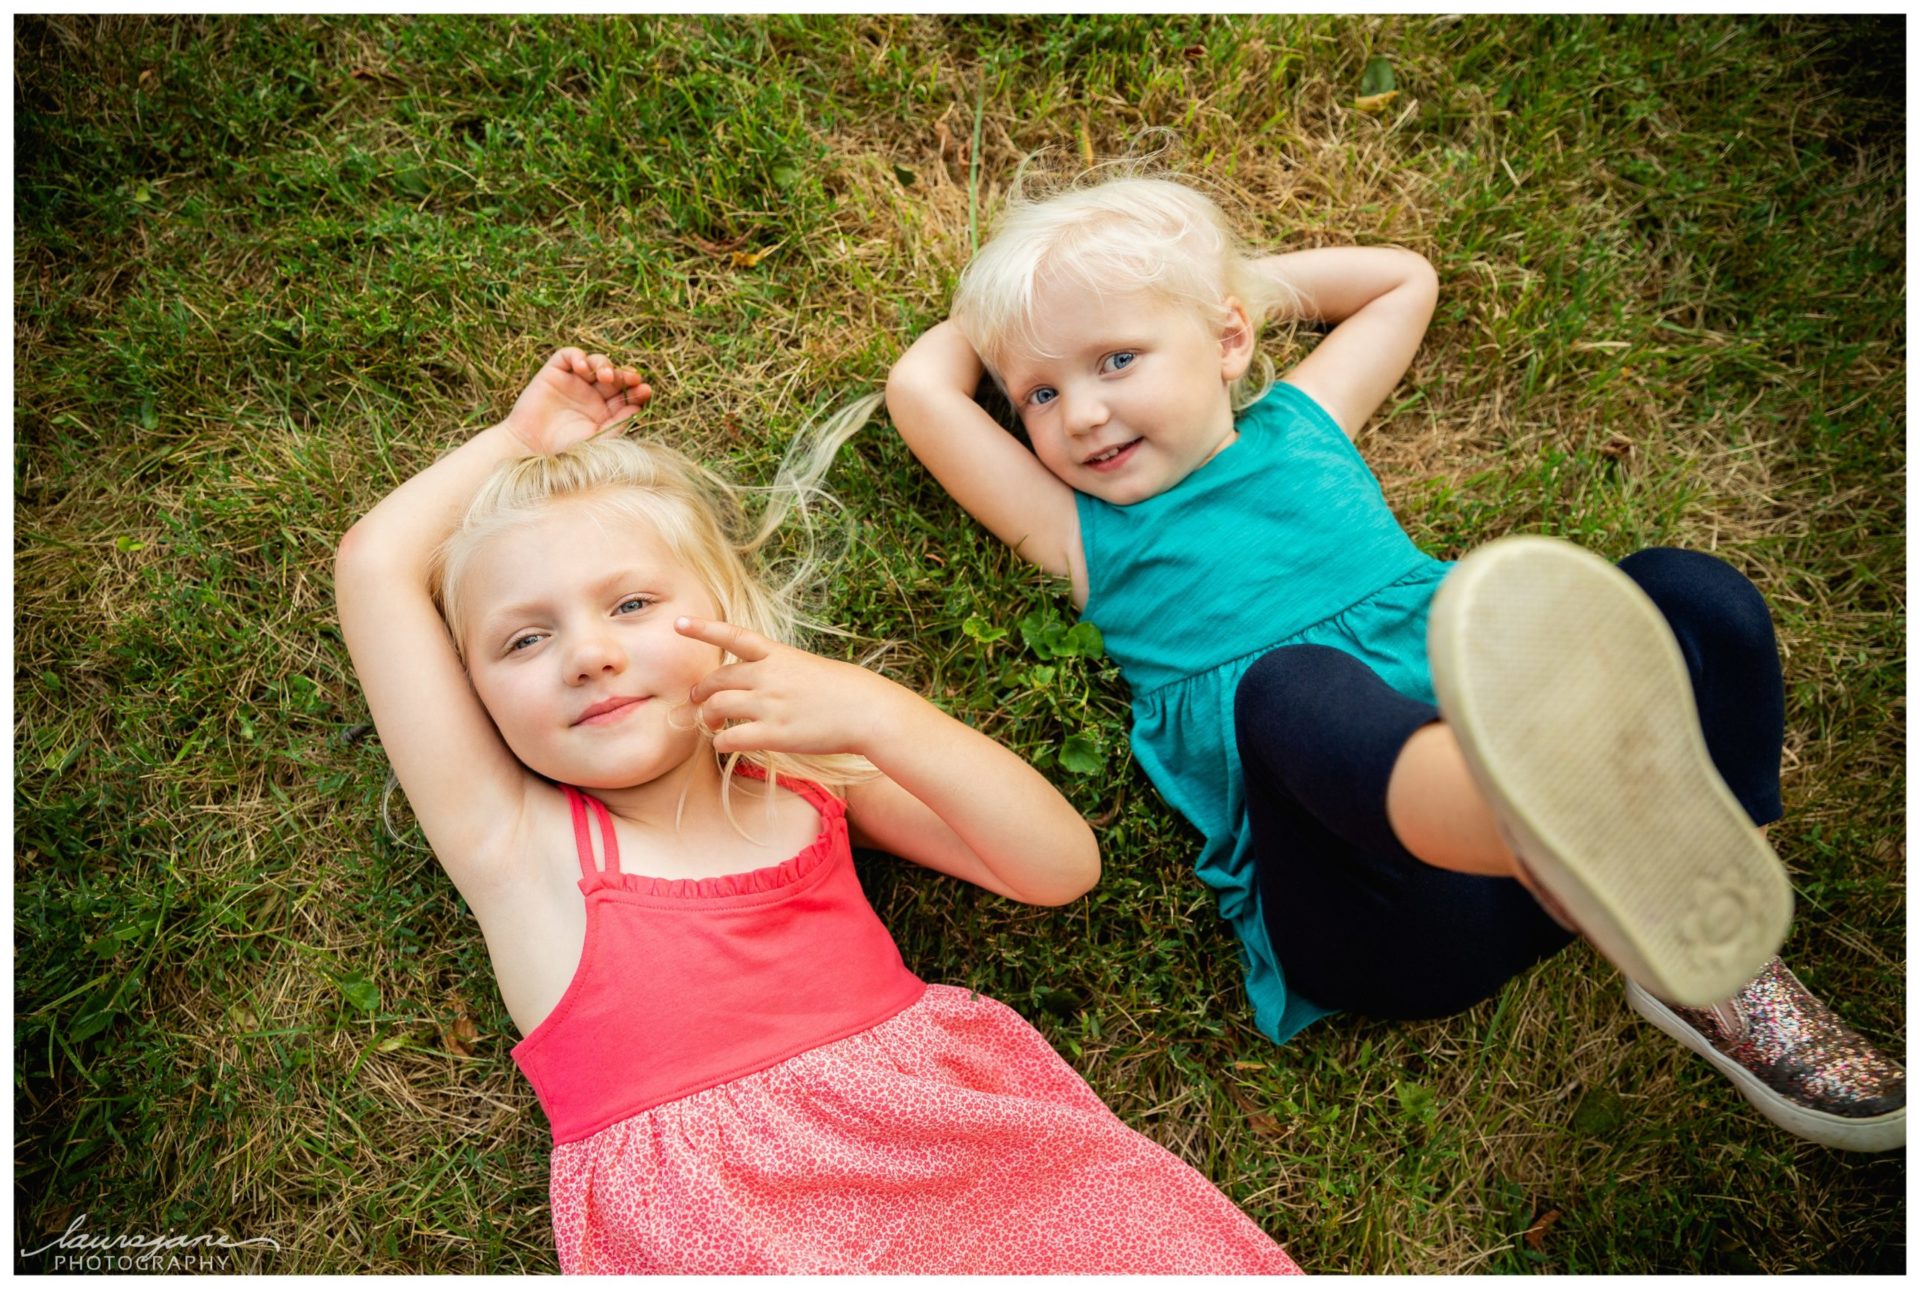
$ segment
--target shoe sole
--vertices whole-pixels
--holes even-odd
[[[1792,891],[1778,859],[1712,765],[1699,725],[1689,676],[1675,638],[1656,606],[1627,576],[1602,558],[1563,541],[1531,536],[1502,538],[1474,551],[1449,574],[1436,596],[1430,621],[1429,650],[1437,699],[1475,778],[1534,883],[1559,904],[1600,952],[1653,994],[1698,1007],[1729,998],[1763,967],[1784,940],[1791,917]]]
[[[1739,1063],[1723,1054],[1704,1036],[1644,990],[1629,982],[1627,992],[1629,1004],[1641,1017],[1709,1061],[1724,1074],[1745,1099],[1772,1123],[1795,1135],[1830,1148],[1864,1152],[1884,1151],[1905,1146],[1905,1108],[1870,1118],[1853,1119],[1803,1107],[1782,1096]]]

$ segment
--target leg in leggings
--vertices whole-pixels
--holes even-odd
[[[1654,601],[1674,633],[1687,664],[1707,748],[1716,768],[1756,825],[1770,824],[1782,816],[1778,771],[1784,739],[1784,689],[1771,615],[1761,593],[1741,573],[1713,556],[1686,550],[1653,547],[1625,558],[1618,566]]]
[[[1352,655],[1325,646],[1299,645],[1276,649],[1251,668],[1236,697],[1236,717],[1264,915],[1290,988],[1321,1005],[1394,1020],[1449,1015],[1491,996],[1507,979],[1562,948],[1573,937],[1550,919],[1516,881],[1429,867],[1404,849],[1386,820],[1386,786],[1406,738],[1439,715],[1433,706],[1399,695]],[[1779,817],[1778,767],[1783,735],[1783,691],[1770,617],[1759,594],[1743,576],[1710,555],[1649,549],[1621,563],[1668,619],[1687,662],[1709,751],[1719,772],[1757,824]]]

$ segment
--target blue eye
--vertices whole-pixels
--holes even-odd
[[[1135,352],[1122,350],[1108,355],[1103,365],[1107,370],[1118,371],[1130,366],[1137,356]]]
[[[508,652],[516,652],[523,651],[524,647],[539,641],[543,637],[538,633],[530,633],[515,639],[508,644]]]
[[[616,614],[627,614],[631,612],[636,612],[651,605],[654,601],[648,597],[642,596],[635,596],[623,600],[616,608]]]
[[[1057,394],[1055,390],[1050,387],[1042,386],[1029,393],[1027,401],[1030,406],[1043,406],[1053,401]]]

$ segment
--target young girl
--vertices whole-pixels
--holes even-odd
[[[1278,1043],[1335,1009],[1388,1018],[1432,1018],[1468,1008],[1581,932],[1626,973],[1633,1007],[1716,1064],[1769,1118],[1814,1141],[1866,1151],[1904,1141],[1904,1073],[1843,1025],[1772,956],[1789,924],[1790,888],[1759,828],[1778,817],[1783,688],[1767,607],[1743,576],[1707,555],[1650,549],[1613,566],[1573,546],[1533,536],[1496,541],[1454,566],[1428,557],[1405,536],[1351,440],[1408,368],[1436,303],[1437,275],[1420,255],[1389,249],[1331,249],[1258,257],[1245,250],[1214,203],[1177,181],[1129,178],[1071,188],[1045,201],[1017,199],[961,278],[950,319],[920,338],[892,369],[885,397],[895,425],[918,458],[972,515],[1036,565],[1064,578],[1134,690],[1133,750],[1149,777],[1207,838],[1197,866],[1240,940],[1256,1025]],[[1250,380],[1258,323],[1276,315],[1338,324],[1277,384]],[[1007,435],[972,399],[984,366],[1011,401],[1033,450]]]
[[[1284,1252],[1195,1171],[1121,1124],[1037,1034],[1004,1005],[913,977],[861,892],[848,843],[880,847],[1015,900],[1055,906],[1079,897],[1099,875],[1094,838],[1066,801],[1017,757],[879,675],[795,649],[792,589],[764,586],[750,562],[774,521],[746,537],[733,490],[669,448],[604,434],[649,397],[636,372],[567,348],[546,363],[506,419],[399,487],[343,538],[336,567],[341,623],[385,749],[433,848],[480,923],[508,1011],[525,1037],[513,1050],[553,1127],[550,1198],[563,1272],[791,1272],[1296,1271]]]

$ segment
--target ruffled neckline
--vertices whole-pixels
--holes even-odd
[[[591,879],[582,876],[581,885],[586,892],[609,887],[652,897],[700,900],[760,894],[776,891],[801,881],[830,859],[845,836],[845,803],[814,782],[780,775],[775,782],[809,802],[819,814],[820,826],[813,840],[795,855],[781,863],[736,873],[696,878],[667,878],[623,871],[616,873],[596,870]],[[734,773],[764,780],[764,770],[743,761],[736,766]]]

